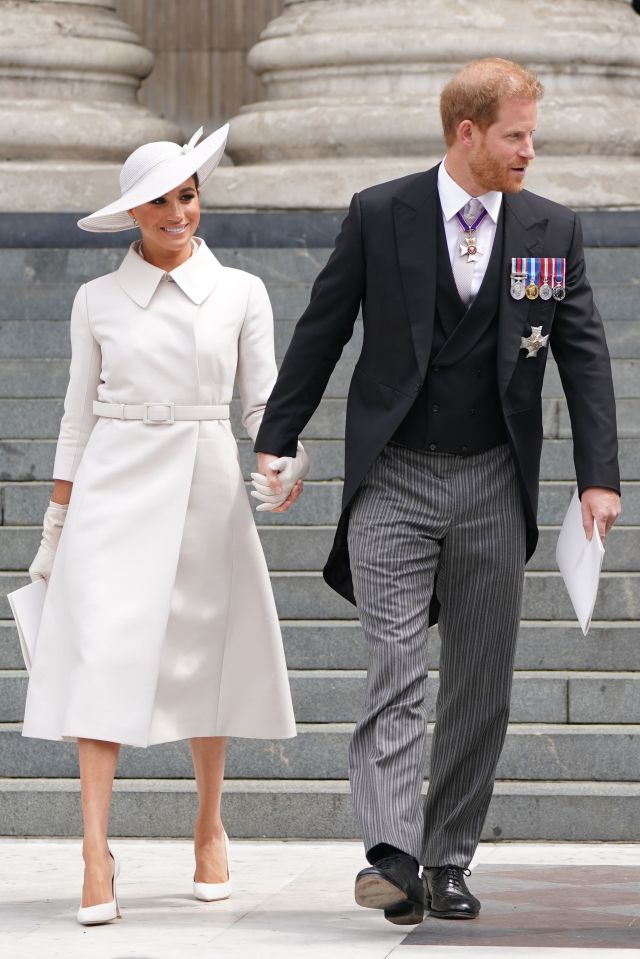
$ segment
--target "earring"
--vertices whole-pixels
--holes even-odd
[[[138,227],[139,225],[139,224],[135,216],[133,217],[132,218],[132,222],[134,227]]]

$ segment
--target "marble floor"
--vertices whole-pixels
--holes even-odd
[[[364,864],[360,843],[231,842],[231,866],[235,892],[227,902],[204,904],[191,899],[192,854],[187,841],[113,840],[123,868],[118,887],[123,919],[107,926],[83,928],[74,921],[82,867],[78,841],[4,839],[0,841],[0,956],[12,959],[250,959],[502,959],[640,959],[640,844],[482,844],[472,866],[477,872],[468,882],[484,901],[480,919],[462,924],[430,919],[414,929],[390,926],[377,911],[357,908],[352,895],[354,875]]]

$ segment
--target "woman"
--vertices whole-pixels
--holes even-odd
[[[106,841],[110,802],[120,743],[141,746],[190,738],[200,807],[195,822],[195,896],[208,901],[228,897],[230,885],[220,803],[227,736],[282,738],[296,735],[280,632],[268,574],[239,467],[237,447],[229,425],[229,404],[237,374],[245,428],[254,439],[276,375],[272,314],[266,290],[258,277],[222,266],[201,239],[194,239],[200,218],[199,189],[223,156],[227,126],[196,145],[201,129],[186,146],[155,142],[138,148],[121,168],[121,199],[78,222],[82,229],[99,232],[140,228],[142,240],[131,245],[119,270],[85,284],[76,295],[71,318],[72,361],[54,468],[54,491],[45,518],[42,544],[29,573],[49,581],[28,692],[23,736],[78,741],[84,833],[84,885],[78,920],[85,925],[107,922],[119,916],[115,882],[118,867]],[[305,452],[279,464],[287,478],[276,507],[283,510],[298,497],[308,464]]]

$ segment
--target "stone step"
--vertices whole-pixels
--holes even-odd
[[[120,250],[80,249],[0,249],[0,290],[0,319],[64,319],[68,316],[75,293],[81,283],[118,267],[123,255]],[[216,249],[219,259],[226,265],[244,264],[264,280],[270,295],[275,314],[282,319],[296,319],[307,305],[313,280],[328,258],[330,249],[260,249],[244,250]],[[630,320],[634,318],[637,289],[635,279],[640,273],[638,250],[626,248],[586,249],[585,258],[597,305],[606,319]]]
[[[0,482],[50,480],[55,452],[55,440],[0,440]],[[340,480],[344,474],[344,440],[307,440],[305,445],[311,460],[310,480]],[[568,481],[574,478],[573,449],[571,440],[547,440],[543,446],[541,462],[541,477],[543,481]],[[626,481],[640,480],[640,445],[637,440],[623,439],[619,442],[621,474]],[[241,465],[246,478],[255,469],[255,457],[250,440],[239,439],[238,443]]]
[[[74,248],[12,248],[3,246],[0,250],[0,275],[3,283],[47,286],[79,284],[104,273],[117,269],[127,249],[86,246]],[[224,265],[260,275],[265,283],[272,282],[284,285],[300,282],[312,283],[329,257],[332,247],[227,247],[216,245],[215,254]],[[585,253],[587,272],[592,283],[631,285],[640,273],[640,250],[630,247],[587,247]]]
[[[45,320],[5,320],[0,325],[0,357],[7,363],[14,359],[27,359],[35,362],[46,360],[67,360],[61,367],[64,374],[60,393],[64,392],[70,351],[68,316],[63,321]],[[636,359],[640,357],[640,331],[634,322],[619,320],[604,321],[610,355],[615,359]],[[362,341],[362,323],[356,322],[352,339],[346,345],[334,376],[341,389],[334,394],[345,396],[352,369],[359,355]],[[275,338],[276,358],[280,361],[289,343],[296,324],[297,317],[293,320],[275,319]],[[550,358],[545,380],[545,395],[558,395],[558,381],[552,358]],[[628,368],[622,367],[614,373],[618,390],[627,382]],[[551,388],[553,393],[546,392]]]
[[[640,726],[611,724],[583,726],[536,723],[510,726],[498,767],[498,778],[510,780],[561,781],[583,780],[636,782],[640,774]],[[353,723],[310,724],[300,723],[297,738],[284,741],[230,740],[225,772],[230,779],[341,779],[347,777],[348,749]],[[20,724],[5,723],[0,726],[0,776],[20,778],[64,778],[78,776],[77,753],[74,743],[52,742],[22,737]],[[123,747],[117,774],[120,779],[190,779],[193,775],[188,742],[182,741],[142,749]],[[433,728],[429,725],[425,770],[428,766]]]
[[[315,525],[324,526],[337,523],[340,515],[343,485],[341,481],[306,481],[304,494],[295,507],[282,514],[261,513],[254,516],[260,526],[278,527]],[[34,482],[0,484],[0,515],[5,526],[39,526],[50,498],[52,483]],[[557,482],[543,481],[540,488],[538,522],[543,526],[561,525],[575,488],[574,481]],[[622,486],[623,512],[614,531],[616,535],[622,527],[640,525],[640,482],[624,482]],[[546,547],[543,537],[552,535],[541,532],[541,542],[537,551],[543,551]],[[617,553],[623,552],[622,542],[616,543]],[[249,493],[253,487],[247,482],[246,488]]]
[[[335,526],[297,526],[283,525],[260,526],[259,531],[269,569],[276,571],[316,571],[322,569],[332,546],[335,530]],[[41,535],[41,526],[0,526],[0,569],[7,571],[26,571],[39,547]],[[640,552],[640,526],[621,526],[614,529],[607,541],[603,570],[612,572],[637,571]],[[528,566],[529,570],[556,570],[555,552],[559,531],[559,526],[541,528],[538,548]],[[304,499],[296,506],[297,518],[308,523],[317,522],[321,509],[322,497],[313,503],[313,510],[303,510]],[[334,508],[339,511],[339,503]]]
[[[637,810],[640,797],[640,785],[626,782],[521,782],[497,781],[481,838],[489,840],[582,841],[628,842],[638,838]],[[315,780],[228,780],[224,783],[223,814],[226,828],[231,838],[259,838],[356,839],[360,835],[353,811],[348,782]],[[110,819],[110,836],[190,838],[198,801],[192,780],[134,780],[116,779]],[[3,811],[3,834],[13,836],[81,836],[82,828],[78,779],[6,779],[0,781],[0,799]]]
[[[0,400],[0,433],[5,441],[12,439],[55,439],[58,435],[63,408],[63,399],[6,398]],[[323,400],[312,416],[301,435],[302,439],[343,439],[345,432],[346,399],[327,398]],[[544,399],[542,403],[542,413],[544,437],[551,439],[571,438],[571,429],[567,405],[565,399]],[[640,398],[621,399],[616,400],[618,434],[620,438],[640,438]],[[244,432],[241,423],[241,408],[238,400],[234,400],[231,406],[231,424],[235,436],[242,436]]]
[[[336,593],[324,582],[319,572],[272,572],[271,579],[280,619],[326,620],[331,619],[355,619],[355,607]],[[559,573],[531,571],[526,574],[523,597],[522,618],[549,621],[574,619],[572,606]],[[609,621],[640,619],[640,573],[602,573],[598,596],[593,619]],[[10,613],[6,593],[29,582],[26,574],[11,572],[0,572],[0,619],[9,619]]]
[[[3,245],[0,249],[0,275],[3,283],[17,283],[51,285],[70,283],[79,284],[99,275],[118,268],[129,244],[124,244],[119,248],[91,244],[90,237],[82,245],[71,247],[26,247]],[[284,284],[295,282],[312,282],[326,262],[331,251],[332,243],[325,246],[278,245],[262,246],[223,246],[215,243],[215,255],[224,265],[260,275],[264,280]],[[631,285],[640,273],[640,250],[629,246],[587,246],[585,250],[586,266],[591,282]]]
[[[639,354],[638,345],[638,341],[640,333],[637,328],[637,322],[615,321],[604,321],[607,343],[610,354],[612,358],[637,358]]]
[[[0,359],[0,398],[60,398],[64,396],[68,381],[69,357],[62,358],[31,358],[17,357]],[[325,391],[325,398],[343,398],[347,396],[350,379],[361,348],[360,328],[357,334],[349,344]],[[621,359],[613,358],[612,370],[616,395],[619,399],[639,398],[640,394],[640,359],[627,358]],[[559,373],[555,363],[550,357],[545,374],[543,393],[544,398],[561,398],[563,394]],[[280,328],[283,324],[277,324],[277,357],[279,364],[289,341],[290,330],[285,343]],[[640,334],[638,340],[638,353],[640,353]]]
[[[511,718],[514,723],[640,723],[640,686],[635,673],[587,673],[522,671],[516,673],[511,700]],[[365,690],[366,673],[362,670],[331,670],[295,671],[289,674],[296,719],[304,723],[356,722]],[[0,722],[17,722],[22,721],[28,676],[23,670],[0,671]],[[439,674],[435,672],[427,680],[428,719],[435,720],[435,702],[439,681]]]
[[[640,623],[633,621],[605,622],[592,620],[588,635],[584,637],[575,621],[559,621],[547,623],[533,620],[526,620],[521,623],[516,656],[516,668],[526,670],[571,670],[632,671],[638,668],[638,650],[640,642]],[[362,631],[357,621],[328,621],[282,620],[281,625],[287,659],[290,669],[367,669],[367,649]],[[429,631],[428,648],[428,664],[430,669],[438,669],[440,646],[437,626]],[[11,646],[13,658],[9,661],[7,652],[2,662],[7,669],[22,665],[15,635]],[[9,646],[8,637],[5,648]]]
[[[271,577],[280,617],[286,619],[352,619],[355,608],[327,586],[318,572],[274,572]],[[523,618],[544,620],[573,619],[573,609],[559,573],[545,572],[529,572],[525,578],[522,611]],[[604,573],[601,578],[594,614],[594,618],[601,620],[627,620],[640,618],[640,573]],[[0,574],[0,585],[4,577],[10,577],[14,574]]]
[[[516,657],[516,668],[522,670],[632,671],[637,669],[640,638],[640,623],[633,621],[603,622],[592,621],[587,637],[583,637],[576,622],[560,621],[545,623],[524,620],[521,624]],[[282,620],[281,626],[287,660],[291,670],[363,670],[367,668],[367,653],[361,628],[356,620]],[[23,669],[23,664],[16,628],[12,620],[0,620],[0,670]],[[429,670],[438,669],[440,645],[437,626],[429,631],[428,648]]]

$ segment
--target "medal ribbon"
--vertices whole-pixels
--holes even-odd
[[[539,285],[539,258],[528,258],[527,275],[531,283],[535,285]]]
[[[551,258],[542,258],[540,261],[541,265],[540,270],[540,277],[543,283],[548,284],[550,279],[551,262]]]
[[[465,232],[473,232],[479,225],[487,215],[488,211],[484,208],[482,212],[478,217],[472,225],[468,225],[466,221],[462,215],[459,211],[456,214],[457,219]]]

